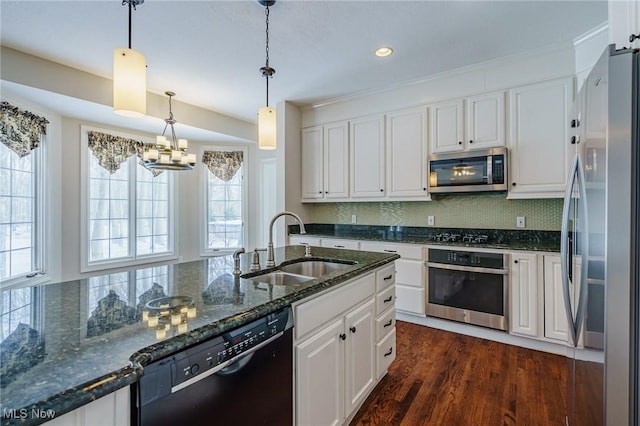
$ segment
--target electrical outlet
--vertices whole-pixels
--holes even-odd
[[[519,228],[525,228],[525,217],[519,216],[518,215],[516,222],[516,227]]]
[[[356,224],[357,222],[357,217],[354,213],[351,217],[351,222],[352,224]]]
[[[433,216],[428,216],[428,225],[430,226],[434,226],[435,222],[435,217]]]

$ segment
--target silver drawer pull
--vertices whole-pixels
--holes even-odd
[[[393,320],[390,319],[388,322],[383,325],[383,329],[384,328],[391,326],[393,324]]]
[[[383,303],[387,303],[391,301],[392,301],[393,297],[394,296],[389,296],[388,298],[383,300]]]
[[[384,357],[390,356],[391,355],[393,351],[393,347],[391,347],[384,355]]]

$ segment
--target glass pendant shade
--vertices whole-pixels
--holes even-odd
[[[258,113],[258,145],[259,149],[268,150],[276,149],[276,113],[274,108],[268,107],[260,107]]]
[[[113,106],[114,112],[122,116],[138,118],[143,117],[146,113],[146,63],[145,56],[139,52],[135,50],[127,48],[119,48],[114,50],[113,75]]]

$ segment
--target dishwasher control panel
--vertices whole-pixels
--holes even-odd
[[[229,365],[220,370],[221,374],[228,368],[232,368],[235,362],[239,362],[245,353],[250,352],[259,345],[291,326],[291,308],[286,308],[280,311],[266,316],[223,334],[195,347],[186,350],[173,356],[173,361],[171,365],[172,387],[179,385],[224,363],[232,361]]]

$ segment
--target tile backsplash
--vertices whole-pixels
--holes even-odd
[[[315,203],[308,211],[306,220],[313,223],[352,224],[352,215],[356,215],[356,224],[377,225],[428,226],[428,216],[434,216],[436,227],[451,227],[489,229],[516,229],[516,216],[525,216],[526,230],[560,231],[563,199],[507,200],[504,194],[467,194],[463,195],[436,195],[432,201],[424,202],[377,202],[355,203]]]

